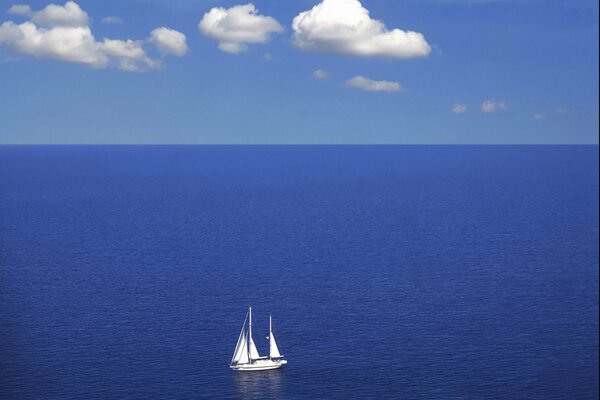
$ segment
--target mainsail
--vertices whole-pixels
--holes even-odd
[[[259,359],[260,357],[252,336],[252,307],[249,307],[249,325],[248,336],[249,346],[250,358],[253,360]]]
[[[250,355],[253,360],[261,358],[260,357],[260,356],[257,349],[253,339],[251,337],[249,338],[250,342]]]

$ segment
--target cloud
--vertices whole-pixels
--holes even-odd
[[[205,13],[198,25],[201,32],[205,35],[218,41],[218,46],[222,51],[237,54],[247,50],[249,44],[265,43],[269,40],[272,33],[282,32],[283,28],[276,19],[266,16],[258,15],[258,11],[252,3],[245,5],[238,5],[228,9],[216,7]]]
[[[182,56],[186,54],[188,50],[186,42],[186,38],[184,34],[172,29],[161,27],[152,31],[150,40],[156,47],[161,54],[172,54],[178,56]]]
[[[16,15],[27,15],[31,14],[32,11],[30,6],[28,5],[14,5],[8,9],[8,13]]]
[[[326,52],[366,57],[375,56],[397,58],[409,58],[425,56],[431,52],[431,48],[421,33],[396,29],[388,30],[383,22],[370,18],[368,10],[364,8],[358,0],[324,0],[309,10],[301,13],[293,19],[292,27],[294,31],[293,38],[293,43],[302,50],[320,52]]]
[[[322,80],[327,79],[330,77],[330,73],[324,70],[318,69],[314,71],[313,71],[312,75],[314,78]]]
[[[467,113],[468,109],[467,105],[465,104],[456,103],[452,108],[452,112],[456,114],[462,114]]]
[[[543,119],[544,115],[543,113],[534,113],[532,117],[534,118],[532,119],[539,120]]]
[[[95,68],[102,68],[113,67],[127,71],[145,71],[159,69],[162,65],[162,61],[153,58],[147,54],[145,47],[146,43],[153,43],[161,53],[165,48],[165,44],[161,41],[156,42],[151,38],[147,40],[132,40],[104,39],[98,42],[93,35],[89,25],[89,16],[75,2],[69,1],[63,6],[51,4],[40,11],[30,13],[30,20],[18,25],[9,20],[0,25],[0,48],[5,48],[13,53],[26,55],[58,61],[83,64]],[[171,50],[171,54],[182,55]]]
[[[556,113],[560,115],[566,115],[570,113],[570,110],[564,107],[559,107],[554,110],[555,112]]]
[[[51,29],[39,28],[30,21],[17,25],[9,21],[0,25],[0,47],[4,47],[15,53],[68,62],[80,63],[96,67],[106,67],[108,63],[108,56],[101,50],[102,44],[95,41],[89,27],[55,27]]]
[[[403,88],[398,82],[388,81],[383,80],[379,81],[366,78],[362,76],[355,76],[345,82],[346,86],[358,89],[367,91],[384,92],[393,92],[403,90]]]
[[[89,18],[86,12],[82,10],[78,4],[72,1],[67,1],[64,6],[50,4],[40,11],[31,13],[31,22],[38,26],[51,28],[56,26],[67,27],[83,27],[88,26]]]
[[[135,72],[159,69],[162,65],[160,61],[150,58],[143,49],[143,41],[125,40],[127,41],[119,40],[104,39],[100,46],[102,53],[108,55],[109,63],[116,65],[120,70]]]
[[[506,111],[507,109],[505,102],[492,100],[493,99],[484,100],[481,106],[481,112],[486,113],[493,113],[501,111]]]
[[[112,25],[122,24],[122,22],[123,22],[121,18],[114,16],[108,16],[103,18],[102,17],[101,23],[106,24],[114,24]]]

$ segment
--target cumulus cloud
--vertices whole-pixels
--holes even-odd
[[[27,55],[59,61],[83,64],[95,68],[113,67],[127,71],[143,71],[159,69],[162,64],[160,60],[153,58],[147,54],[145,47],[146,43],[154,43],[160,52],[164,43],[160,41],[156,43],[152,37],[147,40],[130,40],[104,39],[100,41],[96,40],[89,26],[89,16],[74,1],[67,1],[64,6],[51,4],[40,11],[30,13],[30,20],[18,25],[9,20],[0,25],[0,47],[5,48],[14,53]],[[172,54],[181,55],[172,50]]]
[[[252,3],[245,5],[238,5],[227,9],[220,7],[216,7],[205,13],[198,25],[201,32],[205,35],[218,41],[218,46],[222,51],[237,54],[247,50],[249,44],[265,43],[269,40],[272,33],[282,32],[283,28],[276,19],[266,16],[258,15],[258,11]]]
[[[123,22],[121,18],[114,16],[108,16],[103,18],[102,18],[101,22],[104,24],[111,24],[113,25],[122,24],[122,21]]]
[[[432,51],[423,34],[416,32],[397,29],[388,30],[382,21],[371,19],[369,12],[358,0],[324,0],[310,10],[302,12],[293,19],[292,27],[294,31],[293,42],[299,48],[307,51],[326,52],[366,57],[376,56],[398,58],[408,58],[426,56]]]
[[[175,30],[164,27],[154,29],[151,33],[151,41],[156,47],[161,54],[172,54],[178,56],[182,56],[186,54],[188,50],[186,42],[186,38],[184,34]]]
[[[38,26],[51,28],[56,26],[67,27],[84,27],[88,25],[89,19],[88,14],[80,8],[78,4],[73,1],[67,1],[64,6],[52,4],[39,11],[31,13],[31,22]]]
[[[95,67],[104,67],[108,65],[108,58],[105,53],[101,51],[101,43],[97,43],[91,33],[89,27],[55,27],[51,29],[39,28],[30,21],[17,25],[9,21],[0,25],[0,46],[18,54],[22,54],[62,61],[86,64]]]
[[[319,69],[318,69],[314,71],[313,70],[312,76],[317,79],[324,80],[322,79],[327,79],[330,77],[330,73],[327,71]]]
[[[18,15],[29,15],[32,11],[29,5],[14,5],[8,9],[8,13]]]
[[[456,114],[462,114],[467,112],[468,110],[468,108],[466,104],[464,104],[456,103],[452,108],[452,112]]]
[[[403,88],[398,82],[381,80],[374,80],[361,76],[356,76],[348,80],[344,83],[349,87],[367,91],[382,92],[393,92],[403,90]]]
[[[109,63],[117,66],[121,70],[134,72],[158,69],[161,67],[161,62],[148,56],[143,47],[143,41],[125,40],[127,41],[119,40],[104,39],[100,47],[101,51],[108,56]]]
[[[490,99],[483,101],[483,102],[481,106],[481,112],[486,113],[492,113],[502,111],[506,111],[507,109],[505,102]]]

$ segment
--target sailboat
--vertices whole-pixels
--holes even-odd
[[[272,319],[270,314],[269,319],[269,356],[260,356],[252,336],[252,307],[249,307],[237,343],[230,365],[231,368],[237,371],[255,371],[276,369],[288,363],[280,353],[272,330]],[[248,321],[248,328],[246,331],[246,321]]]

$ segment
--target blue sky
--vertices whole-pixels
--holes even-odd
[[[44,1],[0,1],[0,143],[209,143],[485,143],[598,143],[598,5],[597,1],[493,0],[324,0],[255,0],[251,9],[245,1],[191,0],[79,0],[72,4]]]

